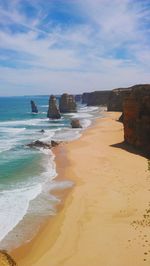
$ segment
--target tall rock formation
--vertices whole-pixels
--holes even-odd
[[[77,112],[77,108],[74,96],[72,95],[70,95],[66,93],[62,95],[60,99],[59,106],[60,112],[63,113],[68,113]]]
[[[123,120],[124,126],[124,135],[125,141],[142,150],[150,154],[150,85],[146,84],[145,85],[141,85],[133,86],[132,92],[130,94],[124,101],[123,108],[123,112],[124,116]]]
[[[56,99],[56,97],[52,95],[51,95],[49,99],[49,106],[47,114],[47,117],[53,119],[60,119],[61,117],[60,112],[57,106]]]
[[[31,111],[34,113],[38,113],[38,109],[34,101],[32,99],[31,102]]]
[[[109,96],[107,108],[108,111],[115,111],[122,112],[123,110],[123,102],[125,98],[129,95],[132,89],[132,87],[128,87],[130,88],[121,88],[115,89],[111,91]]]

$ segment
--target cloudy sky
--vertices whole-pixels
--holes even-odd
[[[79,93],[84,91],[88,91],[106,89],[129,86],[138,83],[150,83],[150,0],[42,0],[0,0],[0,95],[16,95],[45,94],[67,92]]]

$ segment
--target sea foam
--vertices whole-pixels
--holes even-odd
[[[82,106],[78,109],[78,113],[65,114],[60,120],[51,120],[43,116],[42,112],[33,118],[31,119],[28,114],[26,119],[11,121],[4,121],[0,122],[0,136],[1,140],[0,145],[1,164],[4,161],[15,165],[17,159],[21,158],[23,163],[25,157],[26,158],[31,157],[32,163],[30,167],[22,165],[25,168],[28,175],[24,179],[18,178],[16,183],[5,190],[5,186],[0,188],[0,248],[4,248],[17,246],[21,242],[25,241],[25,237],[30,230],[31,234],[31,237],[41,217],[48,215],[55,215],[55,206],[59,203],[59,199],[52,195],[52,191],[55,189],[63,189],[71,187],[74,184],[70,181],[56,181],[55,178],[57,175],[55,161],[55,157],[51,150],[47,149],[42,149],[32,150],[25,148],[25,144],[38,139],[39,141],[48,142],[52,140],[61,141],[70,141],[78,138],[81,136],[84,129],[90,126],[96,112],[98,113],[98,107],[90,107]],[[70,118],[75,118],[79,119],[83,128],[81,129],[72,129],[70,123]],[[34,175],[34,169],[38,166],[40,170],[39,174]],[[39,162],[37,163],[36,158],[37,154],[41,155]],[[15,179],[12,176],[11,185]],[[44,128],[44,132],[39,132]],[[43,107],[47,107],[47,105],[43,105]],[[17,171],[15,175],[19,175]]]
[[[37,195],[41,193],[42,188],[40,184],[35,185],[37,186],[32,187],[28,187],[20,189],[10,190],[0,192],[0,241],[15,227],[24,216],[26,213],[29,206],[29,202],[34,199]]]

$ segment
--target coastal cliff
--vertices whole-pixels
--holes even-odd
[[[103,105],[107,105],[110,93],[110,91],[97,91],[90,93],[88,97],[87,105],[90,106],[96,106]]]
[[[82,101],[83,105],[85,103],[89,106],[96,106],[103,105],[103,106],[108,104],[108,100],[110,95],[110,91],[93,91],[95,92],[87,93],[83,93],[82,97]]]
[[[123,106],[123,111],[124,119],[123,117],[124,129],[124,137],[126,142],[150,154],[150,85],[146,84],[147,85],[141,85],[133,86],[130,95],[128,95],[124,101]]]
[[[81,102],[82,100],[82,94],[78,94],[76,95],[75,96],[75,101],[77,102]]]
[[[108,111],[113,111],[122,112],[123,110],[123,103],[125,98],[129,95],[132,90],[132,87],[128,87],[130,88],[123,88],[125,89],[121,88],[115,89],[111,91],[109,96],[107,108]]]
[[[56,103],[56,97],[52,95],[51,94],[49,101],[49,106],[47,114],[47,117],[53,119],[60,119],[61,117],[59,110]]]
[[[86,92],[82,94],[82,104],[87,104],[88,102],[88,100],[90,93],[86,93]]]
[[[68,113],[77,112],[77,108],[74,96],[72,95],[70,95],[66,93],[65,93],[61,96],[59,104],[59,108],[61,113]]]

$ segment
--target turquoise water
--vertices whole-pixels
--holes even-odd
[[[40,140],[46,142],[52,140],[50,139],[68,141],[80,137],[82,130],[90,125],[91,121],[100,114],[97,107],[87,107],[80,104],[78,106],[78,113],[65,115],[59,120],[50,120],[46,117],[48,106],[48,96],[37,96],[29,97],[25,97],[20,97],[0,98],[0,248],[7,248],[15,245],[19,245],[21,241],[25,241],[23,231],[24,231],[27,236],[27,231],[31,231],[32,226],[28,226],[31,220],[30,225],[34,225],[42,217],[55,214],[55,205],[60,201],[52,195],[51,191],[57,186],[61,189],[72,185],[72,183],[68,181],[59,183],[55,181],[56,173],[54,158],[53,153],[49,150],[27,148],[26,144],[36,140]],[[70,128],[70,118],[74,117],[80,118],[83,126],[83,129],[75,130]],[[30,101],[31,99],[35,101],[39,110],[39,114],[32,114],[30,108]],[[40,133],[41,129],[44,129],[45,133]]]
[[[46,118],[48,99],[48,97],[33,97],[37,104],[39,108],[39,114],[37,115],[31,113],[30,108],[30,103],[31,97],[22,97],[4,98],[0,98],[0,177],[1,185],[10,185],[11,181],[14,182],[14,179],[19,181],[24,180],[25,176],[28,176],[31,171],[36,175],[41,170],[42,172],[42,167],[38,163],[41,158],[41,154],[27,149],[23,145],[28,143],[36,139],[41,139],[47,136],[53,135],[53,134],[57,128],[61,128],[69,126],[69,121],[66,119],[62,121],[55,121],[51,122]],[[47,130],[44,136],[39,132],[42,129]],[[33,161],[36,167],[33,170]]]

